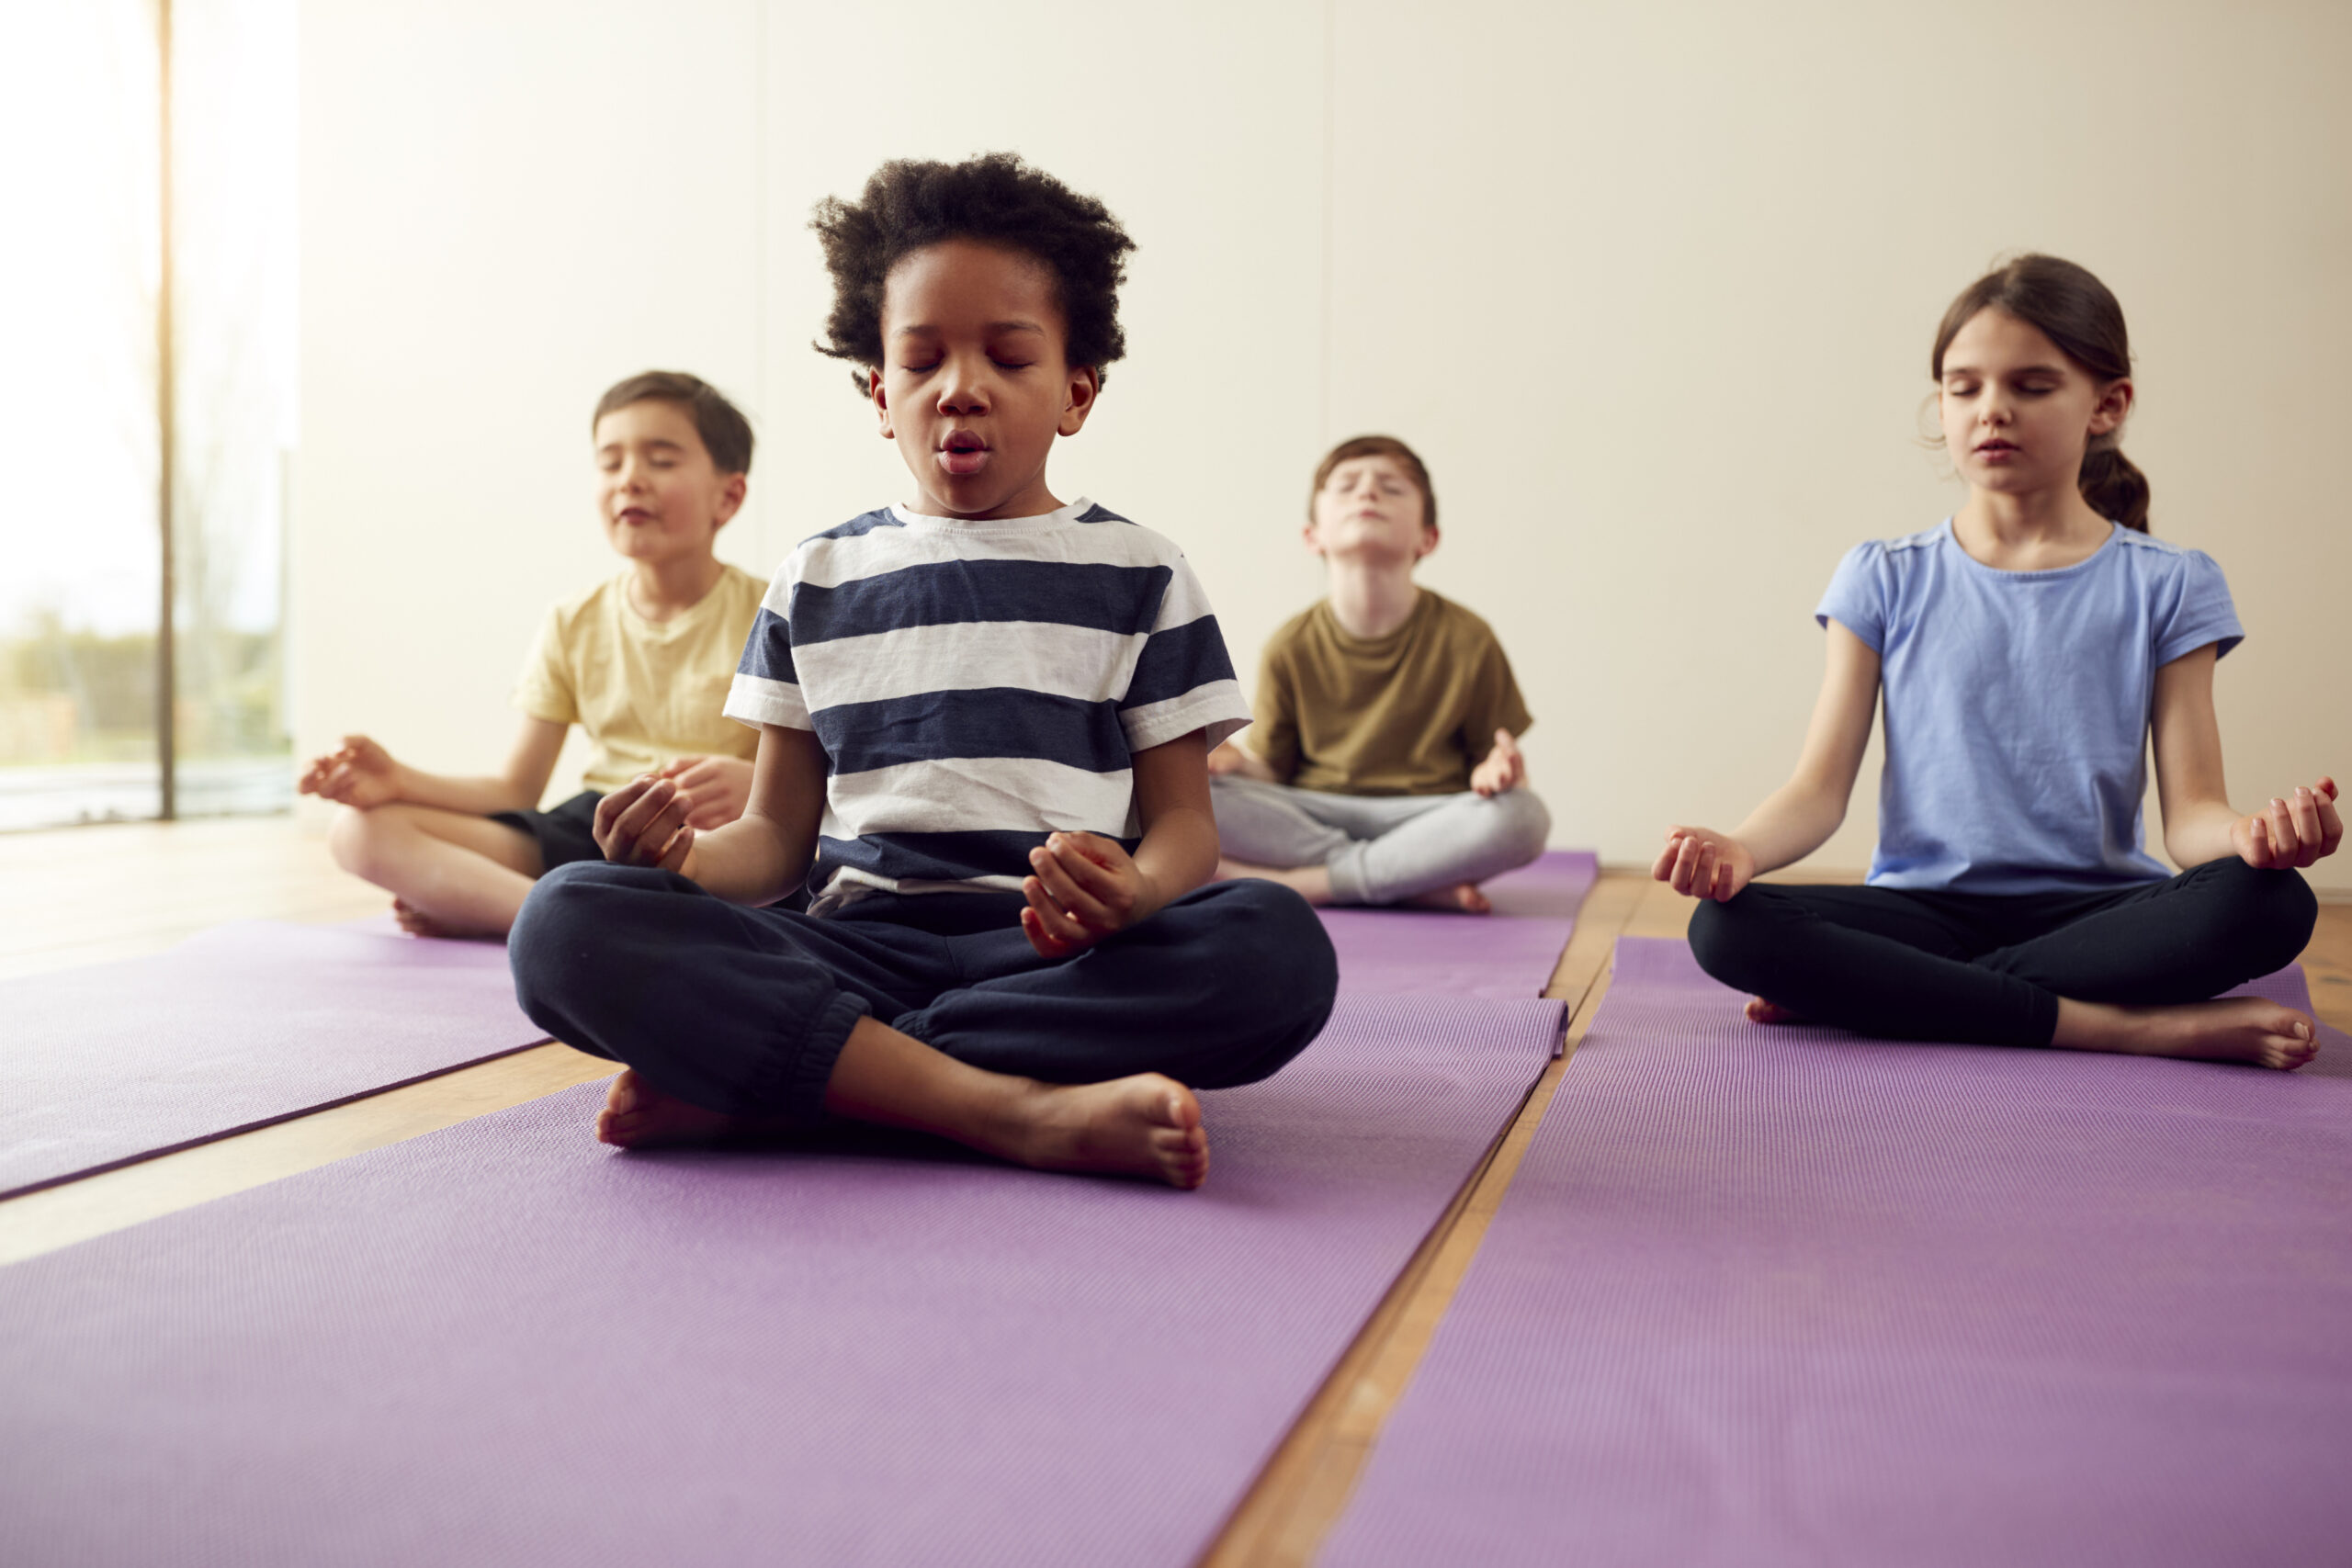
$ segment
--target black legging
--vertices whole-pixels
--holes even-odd
[[[2170,879],[2115,891],[2004,896],[1859,886],[1754,884],[1727,902],[1702,901],[1688,933],[1695,957],[1712,977],[1781,1005],[1805,1020],[1878,1037],[1992,1044],[2048,1045],[2054,1034],[2060,999],[2159,1006],[2203,1000],[2294,961],[2308,942],[2316,919],[2316,899],[2297,872],[2256,870],[2233,855],[2202,864]]]

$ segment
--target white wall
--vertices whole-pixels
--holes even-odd
[[[1014,149],[1110,202],[1141,243],[1123,307],[1131,344],[1090,428],[1056,457],[1055,479],[1178,536],[1210,585],[1240,665],[1319,581],[1295,541],[1306,479],[1329,441],[1374,428],[1406,435],[1432,463],[1448,532],[1425,580],[1485,613],[1503,633],[1538,718],[1529,747],[1561,841],[1644,859],[1669,819],[1730,823],[1786,773],[1821,657],[1809,609],[1846,546],[1932,524],[1961,494],[1917,438],[1930,333],[1948,299],[2000,253],[2040,247],[2084,261],[2116,288],[2134,325],[2143,402],[2126,446],[2154,479],[2155,530],[2221,558],[2252,635],[2219,680],[2231,774],[2241,806],[2352,760],[2352,707],[2335,657],[2352,553],[2335,518],[2333,449],[2348,409],[2329,368],[2352,357],[2352,119],[2334,89],[2352,75],[2352,13],[2335,5],[1984,5],[1970,13],[1812,3],[1613,8],[1283,1],[1153,8],[901,4],[885,11],[754,0],[508,2],[379,11],[311,3],[304,10],[304,414],[296,552],[297,743],[365,727],[428,766],[489,764],[513,726],[503,695],[541,605],[608,569],[586,498],[585,413],[608,381],[651,364],[696,369],[741,398],[760,429],[752,504],[722,551],[763,574],[797,538],[898,494],[903,476],[835,364],[810,352],[827,297],[808,210],[889,157]],[[1860,865],[1872,819],[1868,784],[1823,863]]]
[[[648,366],[684,366],[739,393],[755,385],[760,355],[750,324],[763,299],[756,245],[762,209],[752,170],[759,120],[758,0],[656,6],[628,0],[555,0],[528,6],[424,0],[394,7],[305,4],[301,18],[301,425],[291,558],[293,724],[298,757],[361,728],[423,767],[487,773],[503,759],[517,723],[506,699],[545,606],[616,570],[591,507],[588,415],[605,386]],[[764,572],[763,553],[740,533],[721,551]],[[574,745],[558,781],[573,790],[585,751]]]
[[[1177,538],[1204,580],[1244,665],[1268,630],[1319,591],[1316,563],[1284,545],[1324,435],[1316,389],[1327,352],[1323,321],[1322,9],[1316,5],[1223,3],[1159,10],[999,0],[978,32],[969,7],[931,3],[867,9],[774,5],[768,17],[770,104],[764,178],[770,227],[763,434],[776,462],[753,477],[767,507],[769,566],[805,536],[908,492],[905,468],[852,389],[848,367],[811,351],[831,299],[808,213],[828,194],[853,196],[888,156],[960,158],[979,151],[1015,150],[1080,190],[1102,196],[1137,242],[1121,306],[1129,355],[1109,369],[1104,395],[1082,434],[1058,447],[1050,472],[1059,496],[1087,495]]]

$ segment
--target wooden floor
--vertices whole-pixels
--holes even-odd
[[[1330,1528],[1462,1280],[1608,985],[1608,959],[1618,935],[1680,936],[1690,905],[1634,872],[1605,874],[1588,902],[1549,990],[1570,1006],[1569,1055],[1546,1069],[1493,1151],[1424,1243],[1244,1498],[1204,1561],[1220,1568],[1306,1563]],[[384,897],[334,870],[320,835],[283,819],[109,827],[0,836],[0,978],[155,952],[205,927],[233,919],[345,919],[382,912]],[[251,1133],[0,1202],[0,1263],[17,1260],[554,1092],[614,1072],[612,1064],[552,1043]],[[2339,1029],[2352,1030],[2352,905],[2330,905],[2304,960],[2319,1016]]]

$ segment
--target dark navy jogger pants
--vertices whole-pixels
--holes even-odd
[[[2048,1045],[2056,1027],[2060,1000],[2166,1006],[2205,999],[2291,963],[2308,942],[2316,919],[2316,898],[2292,870],[2256,870],[2233,855],[2202,864],[2167,880],[2104,892],[1991,895],[1862,886],[1752,884],[1727,903],[1701,902],[1688,936],[1700,966],[1719,981],[1781,1004],[1808,1021],[1886,1038],[1989,1044]]]
[[[560,866],[535,884],[509,937],[510,960],[522,1009],[557,1040],[631,1066],[659,1090],[717,1111],[820,1122],[826,1083],[855,1020],[867,1014],[977,1067],[1053,1081],[1089,1082],[1157,1070],[1195,1088],[1223,1088],[1267,1077],[1313,1041],[1329,1017],[1337,989],[1336,955],[1318,919],[1298,895],[1268,881],[1229,881],[1195,889],[1148,919],[1069,959],[1042,957],[1021,931],[1017,893],[875,894],[825,918],[729,904],[671,872],[595,862]]]

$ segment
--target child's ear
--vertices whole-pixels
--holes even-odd
[[[1082,428],[1099,395],[1100,377],[1096,367],[1072,367],[1069,375],[1065,406],[1057,428],[1058,434],[1065,437],[1075,435]]]
[[[1425,558],[1438,547],[1441,538],[1439,528],[1434,524],[1425,524],[1422,529],[1421,537],[1415,557],[1416,560]]]
[[[2104,388],[2094,409],[2088,433],[2095,436],[2111,434],[2123,424],[2135,400],[2135,389],[2129,378],[2120,378]]]
[[[714,528],[723,526],[739,512],[747,495],[748,477],[743,472],[724,475],[713,513]]]
[[[868,366],[863,372],[871,401],[877,414],[880,435],[886,439],[896,439],[886,392],[879,367]]]

